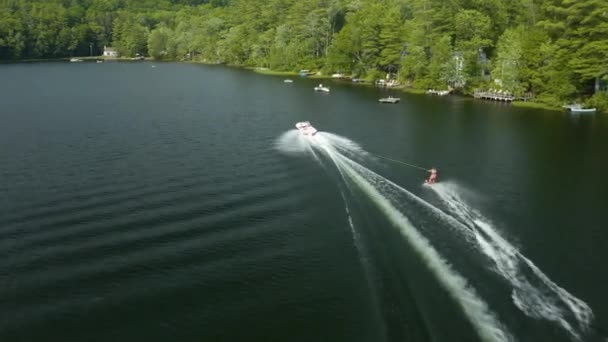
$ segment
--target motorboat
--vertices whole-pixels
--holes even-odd
[[[72,58],[71,57],[70,62],[83,62],[83,60],[78,58]]]
[[[382,103],[396,104],[397,103],[400,101],[400,98],[397,98],[390,96],[386,98],[383,98],[379,99],[379,102]]]
[[[315,91],[329,93],[330,91],[330,89],[329,88],[324,86],[321,84],[320,84],[314,88]]]
[[[428,89],[426,92],[427,94],[434,95],[444,96],[450,94],[450,90],[440,90]]]
[[[570,112],[573,113],[592,113],[596,112],[596,108],[570,108]]]
[[[293,83],[293,80],[289,79],[285,79],[284,82],[285,83]]]
[[[580,104],[575,104],[568,104],[561,107],[571,112],[572,113],[592,113],[596,112],[596,108],[582,108],[584,107]]]
[[[318,131],[307,121],[303,121],[305,122],[300,122],[296,123],[295,127],[304,135],[309,136],[314,136]]]

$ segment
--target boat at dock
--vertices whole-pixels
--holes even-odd
[[[314,75],[314,73],[307,69],[303,69],[299,71],[298,74],[301,77],[307,77],[311,75]]]
[[[426,92],[427,94],[434,95],[444,96],[450,94],[450,90],[440,90],[428,89]]]
[[[83,60],[78,58],[72,58],[71,57],[70,62],[83,62]]]
[[[596,112],[596,108],[582,108],[584,107],[580,104],[575,104],[568,104],[561,107],[571,112],[572,113],[592,113]]]
[[[383,98],[379,99],[379,102],[382,103],[396,104],[397,103],[400,101],[400,98],[397,98],[390,96],[386,98]]]
[[[330,91],[330,89],[329,88],[324,86],[321,84],[320,84],[314,88],[315,91],[320,92],[329,93]]]
[[[295,127],[304,135],[309,136],[314,136],[318,131],[307,121],[303,121],[305,122],[300,122],[296,123]]]
[[[571,108],[570,111],[572,113],[592,113],[596,112],[596,108]]]

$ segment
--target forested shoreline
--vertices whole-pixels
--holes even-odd
[[[209,0],[0,0],[0,60],[14,60],[99,55],[105,46],[112,46],[125,58],[139,54],[167,60],[186,60],[267,68],[280,71],[315,70],[328,74],[337,72],[371,80],[391,76],[405,86],[420,89],[451,87],[470,94],[474,89],[498,89],[516,94],[532,94],[536,101],[554,105],[576,100],[582,100],[604,112],[608,111],[608,0],[567,1],[553,0]]]

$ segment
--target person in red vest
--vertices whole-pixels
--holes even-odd
[[[426,179],[426,183],[430,184],[434,184],[436,182],[438,173],[437,172],[437,171],[434,167],[427,171],[430,172],[430,176],[429,177],[427,181]]]

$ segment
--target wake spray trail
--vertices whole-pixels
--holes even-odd
[[[430,187],[448,207],[451,212],[470,228],[476,239],[482,252],[493,261],[497,272],[511,284],[513,288],[512,297],[514,304],[528,316],[555,322],[568,332],[573,339],[581,340],[583,336],[589,332],[589,327],[593,318],[593,312],[586,303],[572,295],[552,281],[531,261],[499,234],[497,230],[492,227],[489,220],[467,205],[460,195],[456,185],[448,183],[440,183]]]
[[[466,279],[451,268],[447,261],[443,259],[430,243],[413,225],[407,217],[394,207],[391,203],[371,182],[376,183],[384,181],[384,178],[346,157],[333,147],[330,141],[322,136],[316,138],[319,145],[333,161],[342,174],[347,176],[350,180],[363,190],[401,233],[450,295],[462,309],[480,337],[484,341],[511,341],[512,337],[497,320],[484,301],[477,295],[475,290],[468,283]],[[362,174],[350,166],[354,164],[366,171]]]
[[[359,233],[355,228],[349,204],[346,197],[344,185],[339,183],[340,194],[343,200],[345,212],[347,216],[354,244],[358,254],[365,276],[367,283],[370,288],[372,300],[374,304],[374,308],[378,307],[379,300],[377,296],[378,291],[374,279],[375,279],[373,266],[368,256],[368,251]],[[278,150],[289,155],[310,154],[321,167],[326,169],[326,166],[312,146],[315,140],[304,137],[296,130],[284,132],[277,140],[274,147]],[[345,152],[362,152],[359,154],[364,154],[363,150],[357,145],[351,142],[352,144],[345,143],[346,148]],[[382,325],[382,341],[386,341],[386,326]],[[342,172],[339,168],[340,178],[344,179]],[[382,316],[376,312],[377,317]],[[341,138],[347,141],[348,139]]]

